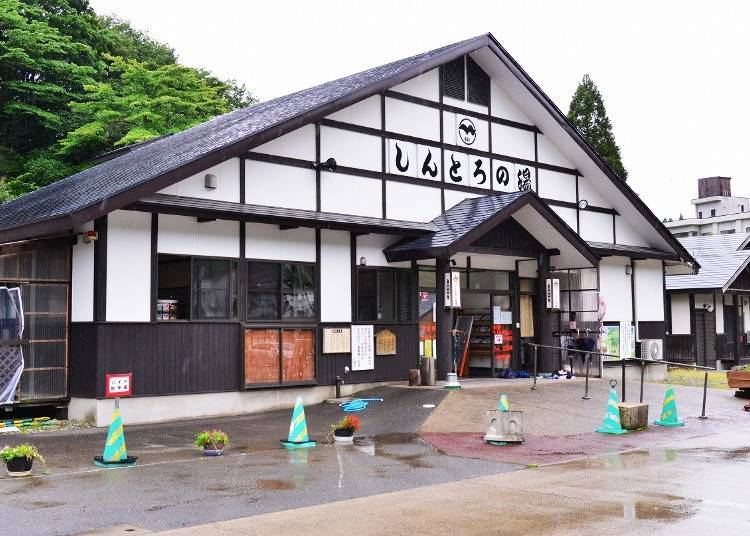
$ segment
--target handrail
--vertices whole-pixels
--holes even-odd
[[[690,368],[704,371],[704,379],[702,409],[702,413],[698,418],[703,419],[707,418],[705,414],[708,379],[708,371],[714,371],[714,368],[690,364],[661,360],[657,360],[634,357],[627,357],[623,358],[617,355],[593,351],[589,351],[527,342],[523,342],[524,345],[534,348],[533,377],[533,384],[530,390],[536,390],[537,376],[537,360],[539,348],[544,348],[560,350],[585,354],[584,359],[586,363],[585,392],[583,399],[589,399],[588,392],[590,356],[595,355],[618,358],[605,361],[612,364],[620,363],[622,367],[621,392],[622,401],[626,402],[626,379],[625,366],[628,361],[636,362],[640,363],[641,372],[640,387],[640,402],[643,403],[644,375],[644,371],[647,366],[653,364],[670,365],[680,367]]]

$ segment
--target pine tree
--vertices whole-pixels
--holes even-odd
[[[607,162],[622,180],[627,180],[627,171],[622,163],[620,149],[615,140],[612,130],[612,125],[607,115],[601,94],[589,75],[585,74],[578,86],[572,98],[568,114],[568,118],[584,137]]]

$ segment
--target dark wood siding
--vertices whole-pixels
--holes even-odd
[[[391,324],[387,325],[376,325],[374,329],[375,335],[382,329],[388,329],[395,333],[397,338],[397,354],[393,356],[375,356],[375,369],[367,371],[353,371],[348,373],[344,373],[344,367],[351,366],[351,354],[319,354],[316,363],[317,383],[323,385],[335,384],[336,375],[341,376],[345,383],[363,383],[381,381],[404,380],[408,379],[409,369],[418,367],[416,354],[417,350],[417,331],[414,324]],[[323,324],[319,330],[320,349],[322,347],[322,327],[349,327],[349,324]]]
[[[133,372],[133,396],[215,392],[241,389],[241,325],[237,323],[196,322],[184,323],[124,323],[75,323],[70,327],[74,335],[71,342],[71,392],[72,396],[103,397],[105,373]]]
[[[481,247],[514,249],[539,252],[546,250],[530,233],[513,218],[509,218],[498,225],[477,239],[472,245]]]
[[[92,398],[96,396],[98,374],[97,370],[96,347],[97,325],[93,323],[81,323],[75,322],[70,324],[69,382],[69,396],[74,397]]]
[[[666,338],[666,343],[665,360],[684,363],[695,363],[694,345],[693,347],[694,340],[693,335],[686,334],[684,335],[668,335]]]
[[[665,336],[665,322],[661,321],[638,321],[639,338],[644,339],[663,339]]]

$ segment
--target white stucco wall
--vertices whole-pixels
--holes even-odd
[[[313,123],[302,127],[253,149],[252,151],[262,153],[314,161],[315,157],[315,127]]]
[[[664,295],[663,268],[661,260],[637,260],[635,263],[635,283],[636,317],[638,321],[664,321]]]
[[[240,178],[239,180],[240,164],[239,158],[232,158],[181,181],[160,191],[160,193],[182,196],[235,202],[239,202]],[[215,174],[217,178],[217,188],[208,190],[205,186],[205,174]]]
[[[321,211],[326,212],[367,216],[378,218],[382,217],[382,181],[378,179],[367,178],[336,173],[322,172],[321,177]]]
[[[220,220],[199,223],[196,218],[184,216],[168,215],[159,215],[159,223],[157,249],[159,253],[224,257],[239,257],[239,222]]]
[[[386,217],[390,219],[424,222],[430,221],[441,213],[441,189],[415,184],[408,184],[391,181],[386,182],[386,198],[387,208]]]
[[[690,334],[690,319],[689,296],[688,294],[670,294],[671,304],[671,317],[672,329],[671,333],[675,335],[683,335]]]
[[[311,210],[316,210],[316,187],[315,172],[312,168],[308,169],[274,164],[250,160],[246,160],[246,184],[245,197],[246,203],[270,206]]]
[[[71,322],[93,321],[94,270],[94,254],[95,242],[83,243],[82,237],[79,236],[72,249],[71,298]],[[82,233],[93,229],[93,222],[90,222],[76,229],[76,233]]]
[[[381,99],[380,95],[374,95],[360,102],[338,111],[328,116],[329,119],[374,128],[381,128]]]
[[[612,215],[584,210],[580,212],[579,220],[580,224],[580,230],[579,234],[587,241],[591,241],[607,243],[612,243],[613,239],[613,220]]]
[[[623,257],[604,257],[599,264],[600,284],[600,295],[604,298],[606,305],[605,321],[624,321],[629,322],[633,320],[632,315],[631,275],[626,274],[626,266],[630,265],[630,259]]]
[[[410,267],[410,261],[392,263],[388,263],[383,252],[384,249],[400,240],[402,237],[391,235],[370,233],[363,235],[357,236],[357,249],[355,259],[358,264],[363,256],[366,260],[366,266],[380,266],[403,267]]]
[[[118,210],[108,214],[107,233],[107,270],[106,293],[106,321],[150,321],[151,266],[151,213]]]
[[[321,230],[320,286],[321,322],[351,322],[351,273],[350,232]]]
[[[247,223],[246,228],[246,258],[251,259],[285,260],[292,261],[315,262],[316,258],[315,243],[315,230],[309,228],[281,229],[276,225],[272,225],[253,223]]]

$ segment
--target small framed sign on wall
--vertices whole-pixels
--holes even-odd
[[[323,328],[323,354],[349,353],[351,350],[351,330],[348,328]]]

